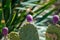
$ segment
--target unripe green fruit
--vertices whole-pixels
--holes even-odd
[[[20,38],[18,32],[11,32],[10,34],[9,32],[8,38],[11,40],[20,40]]]

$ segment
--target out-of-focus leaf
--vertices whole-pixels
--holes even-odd
[[[2,18],[2,9],[0,9],[0,22]]]
[[[51,15],[55,10],[56,12],[56,8],[55,8],[46,14],[40,19],[35,23],[38,23],[47,18],[47,16]]]
[[[10,15],[10,0],[2,0],[2,5],[3,13],[5,21],[6,23]]]
[[[35,13],[36,13],[45,8],[49,5],[50,5],[56,2],[56,0],[52,0],[50,1],[42,6],[42,7],[35,11]]]
[[[33,18],[35,18],[37,16],[50,6],[54,3],[56,2],[56,0],[52,0],[54,1],[49,2],[42,7],[36,11],[35,10],[36,14]]]

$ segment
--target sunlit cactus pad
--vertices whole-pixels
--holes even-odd
[[[39,40],[38,33],[36,27],[32,24],[28,24],[24,25],[20,30],[20,34],[19,32],[21,39],[22,40]]]
[[[50,26],[49,26],[46,32],[46,40],[60,40],[60,27],[58,27],[54,25],[55,26],[52,25]]]
[[[8,38],[11,40],[20,40],[20,38],[18,32],[11,32],[10,34],[9,32]]]

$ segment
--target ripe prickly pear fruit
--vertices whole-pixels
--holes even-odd
[[[8,29],[9,28],[5,27],[2,29],[2,33],[5,37],[8,33]]]
[[[59,16],[58,15],[54,15],[53,18],[53,23],[56,24],[59,20]]]
[[[32,22],[33,20],[33,19],[32,15],[28,14],[26,18],[27,20],[27,22]]]
[[[20,40],[20,38],[18,32],[12,32],[8,34],[8,38],[11,40]]]

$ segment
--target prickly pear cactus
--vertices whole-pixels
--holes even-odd
[[[22,28],[21,26],[20,33],[19,32],[21,39],[22,40],[39,40],[38,33],[36,27],[32,24],[28,24],[24,25]]]
[[[20,40],[20,38],[17,32],[11,32],[10,34],[9,32],[8,38],[11,40]]]
[[[46,32],[46,40],[60,40],[60,27],[59,27],[55,25],[50,25],[52,26],[49,26]]]

